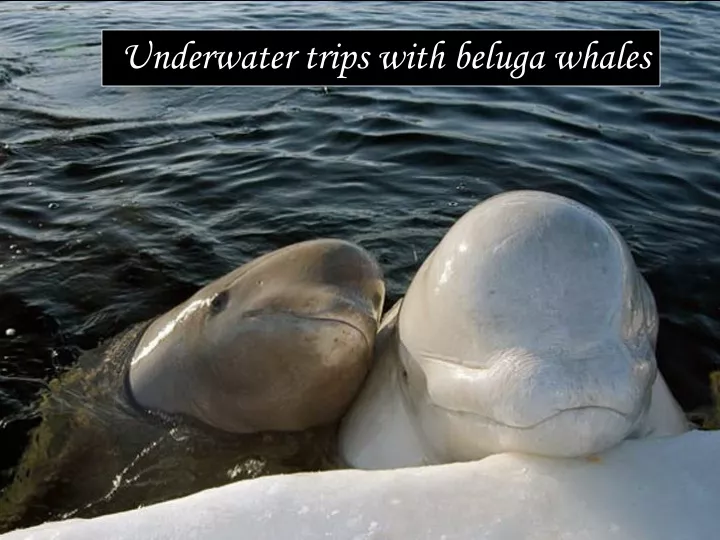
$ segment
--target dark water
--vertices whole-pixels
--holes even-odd
[[[111,2],[91,4],[4,3],[0,8],[0,467],[5,485],[25,445],[41,385],[77,360],[79,352],[179,303],[200,286],[260,254],[294,242],[324,236],[355,240],[377,256],[387,274],[390,306],[404,291],[423,259],[458,217],[487,196],[517,188],[544,189],[572,197],[603,213],[625,236],[657,299],[662,319],[658,354],[660,366],[686,411],[709,402],[707,373],[720,365],[720,5],[700,2],[634,3],[342,3],[183,4]],[[656,28],[662,29],[662,87],[654,89],[446,88],[292,88],[178,88],[116,89],[100,87],[100,29],[127,28]]]

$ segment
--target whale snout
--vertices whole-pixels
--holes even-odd
[[[503,389],[489,405],[488,416],[497,423],[521,429],[528,429],[550,421],[566,411],[612,413],[632,423],[642,411],[644,397],[650,390],[655,374],[655,363],[649,359],[636,358],[630,355],[622,345],[608,345],[574,354],[565,354],[561,352],[544,352],[542,356],[521,350],[507,351],[496,365],[491,368],[488,377],[495,380],[494,387]]]
[[[518,348],[506,350],[497,354],[486,367],[479,368],[444,360],[425,360],[420,362],[435,425],[447,424],[448,437],[467,439],[467,444],[455,446],[469,449],[469,460],[485,452],[518,451],[557,456],[575,456],[603,450],[626,438],[642,419],[648,406],[650,393],[657,371],[654,358],[638,358],[620,343],[599,343],[573,351],[551,350],[535,352]]]

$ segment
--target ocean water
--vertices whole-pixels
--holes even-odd
[[[8,482],[36,421],[32,414],[45,383],[75,363],[82,351],[176,305],[202,285],[261,254],[291,243],[323,236],[355,240],[374,254],[383,266],[388,284],[388,306],[401,296],[421,262],[456,219],[486,197],[510,189],[542,189],[569,196],[599,211],[622,232],[655,295],[661,316],[658,362],[672,389],[688,413],[710,402],[707,373],[720,367],[720,63],[720,5],[707,2],[564,3],[362,2],[165,3],[153,2],[51,3],[3,3],[0,13],[0,487]],[[100,83],[100,30],[115,28],[578,28],[658,28],[662,30],[662,88],[101,88]]]

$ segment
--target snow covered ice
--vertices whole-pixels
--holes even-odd
[[[91,519],[51,523],[1,536],[2,540],[68,540],[125,539],[170,540],[251,538],[256,539],[308,539],[312,538],[365,539],[469,539],[666,540],[718,538],[720,522],[717,506],[720,495],[720,433],[694,431],[675,437],[627,441],[602,455],[579,459],[556,459],[514,454],[495,455],[476,462],[382,471],[348,470],[266,477],[242,481],[175,500],[128,512]]]

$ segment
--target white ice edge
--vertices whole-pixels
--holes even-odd
[[[691,432],[674,437],[629,441],[593,459],[556,459],[508,454],[495,455],[476,462],[383,471],[349,470],[267,477],[239,482],[137,510],[92,519],[50,523],[0,536],[4,540],[30,539],[45,540],[145,539],[149,540],[232,539],[313,539],[322,538],[353,539],[456,539],[651,540],[707,539],[720,537],[720,432]]]

